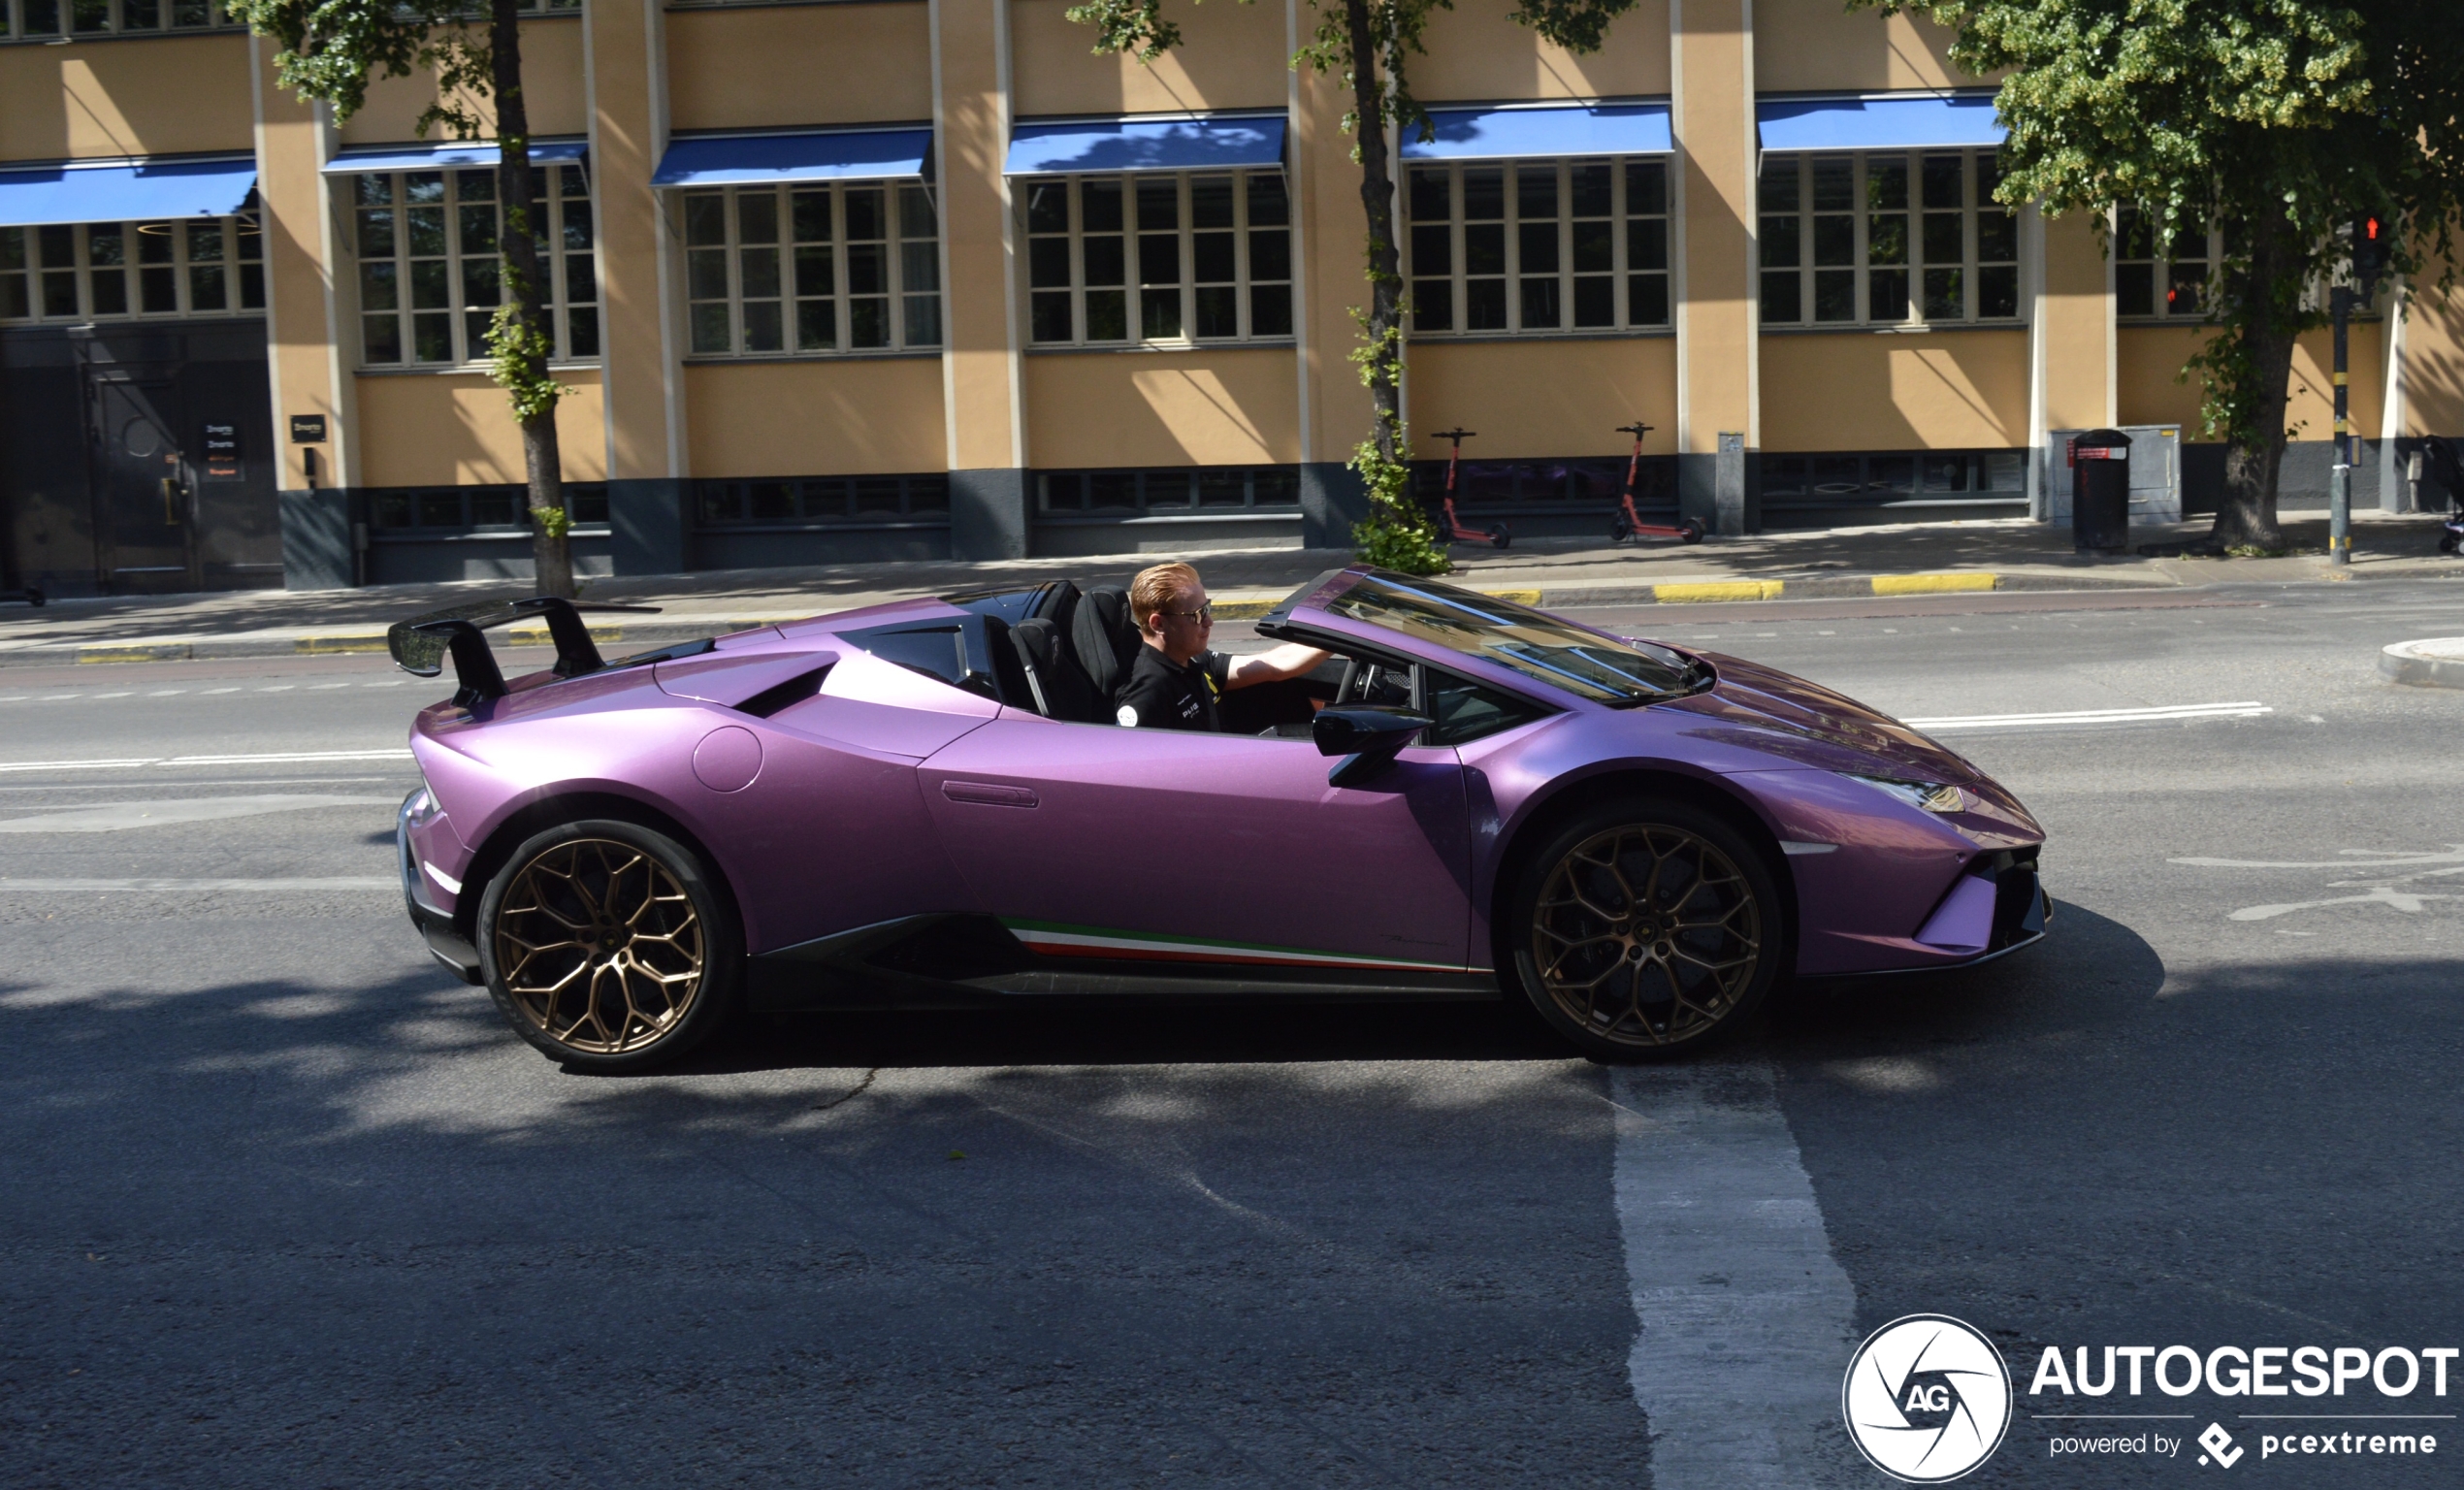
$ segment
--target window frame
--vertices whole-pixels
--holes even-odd
[[[950,485],[947,471],[854,475],[749,478],[703,477],[690,481],[692,502],[689,509],[694,532],[719,534],[884,531],[947,529],[950,519]],[[859,506],[862,484],[870,484],[877,500],[885,487],[894,487],[895,510],[877,506],[867,512]],[[772,497],[785,497],[793,512],[760,514],[757,488],[772,488]],[[834,509],[816,509],[833,497],[838,504]]]
[[[898,356],[939,352],[947,342],[947,290],[941,283],[942,217],[937,196],[922,178],[895,177],[765,182],[675,191],[675,233],[683,260],[686,358],[696,361]],[[847,193],[863,189],[882,193],[884,237],[856,242],[882,245],[884,287],[879,296],[856,294],[848,275]],[[776,303],[780,308],[780,344],[777,348],[748,349],[744,286],[747,254],[767,248],[779,254],[777,295],[750,297],[755,304]],[[773,199],[777,234],[769,243],[746,243],[741,239],[741,201],[767,195]],[[830,231],[827,241],[797,239],[794,212],[797,194],[827,193]],[[889,340],[885,345],[854,345],[854,300],[884,300]],[[832,346],[799,347],[798,311],[802,305],[827,300],[832,308]],[[804,295],[797,249],[815,246],[828,249],[830,290],[823,294]],[[711,350],[697,346],[697,309],[725,306],[729,349]],[[725,298],[696,294],[697,254],[725,255]],[[695,203],[715,200],[722,203],[723,242],[697,243],[693,240]],[[907,233],[909,193],[917,194],[931,215],[932,234],[922,238]],[[921,247],[934,283],[927,289],[910,288],[910,247]],[[912,336],[914,303],[930,301],[934,335],[929,341]]]
[[[358,371],[377,372],[459,371],[486,363],[488,352],[470,318],[493,308],[469,305],[469,263],[479,257],[501,266],[499,249],[470,250],[463,246],[463,209],[483,206],[497,210],[496,231],[503,232],[502,205],[495,198],[495,166],[440,165],[338,175],[346,194],[346,251],[353,273],[354,331]],[[534,227],[547,274],[546,298],[555,347],[550,366],[598,367],[603,342],[595,180],[580,161],[535,161],[550,221]],[[438,209],[442,213],[447,244],[442,255],[413,253],[407,214],[413,207]],[[417,357],[417,313],[445,314],[454,355],[442,360]],[[448,304],[442,308],[413,306],[414,264],[444,263]],[[386,315],[395,318],[398,357],[380,361],[371,355],[370,323]],[[366,251],[371,213],[393,212],[391,253],[376,256]],[[394,307],[371,308],[372,267],[392,266]],[[440,177],[444,194],[432,203],[409,201],[407,179],[427,176]],[[577,302],[569,298],[572,259],[590,261],[592,298]],[[579,356],[572,353],[575,311],[589,311],[593,351]],[[461,179],[469,175],[488,178],[491,194],[482,202],[463,202]],[[589,246],[576,248],[567,243],[568,219],[577,214]],[[390,196],[381,206],[369,198],[366,182],[386,180]],[[580,194],[565,192],[566,171],[582,183]]]
[[[2159,242],[2160,220],[2132,207],[2118,207],[2110,223],[2110,252],[2115,316],[2124,324],[2203,324],[2209,319],[2208,291],[2224,257],[2223,229],[2211,215],[2203,230],[2205,253],[2199,261],[2176,257],[2173,251],[2181,246],[2181,234]],[[2196,303],[2188,311],[2171,308],[2176,288],[2176,268],[2196,262],[2201,266]],[[2150,294],[2149,310],[2124,310],[2125,271],[2147,270]],[[2147,253],[2128,252],[2131,238],[2143,227],[2146,235]]]
[[[1026,351],[1130,348],[1180,349],[1233,345],[1287,345],[1295,342],[1295,329],[1258,333],[1258,290],[1281,290],[1286,326],[1297,326],[1295,264],[1298,256],[1289,175],[1280,166],[1266,167],[1054,175],[1024,178],[1016,197],[1019,235],[1026,249],[1020,257]],[[1174,182],[1180,335],[1149,338],[1143,330],[1151,288],[1140,283],[1139,239],[1159,234],[1139,227],[1136,204],[1141,183]],[[1093,237],[1119,237],[1122,243],[1123,338],[1096,338],[1088,335],[1087,294],[1114,291],[1116,285],[1088,285],[1086,262],[1085,188],[1089,185],[1117,185],[1122,196],[1121,227],[1097,231]],[[1231,336],[1196,334],[1199,291],[1219,286],[1231,288],[1238,330]],[[1229,180],[1234,218],[1229,228],[1196,225],[1191,196],[1198,181]],[[1199,280],[1194,240],[1200,233],[1230,232],[1234,250],[1233,278]],[[1258,278],[1254,273],[1254,235],[1279,230],[1285,234],[1285,274],[1280,278]],[[1250,180],[1272,177],[1282,191],[1282,223],[1253,222]],[[1036,285],[1036,246],[1055,243],[1066,243],[1068,285]],[[1039,298],[1047,306],[1066,293],[1071,336],[1040,339],[1036,334]],[[1034,226],[1035,193],[1056,188],[1062,191],[1068,226],[1058,231]]]
[[[108,323],[261,317],[267,313],[263,234],[254,209],[225,216],[0,227],[0,325]],[[145,310],[142,274],[149,269],[172,273],[177,308],[167,310]],[[196,270],[217,267],[227,270],[223,308],[196,309]],[[43,310],[47,276],[73,274],[77,310],[72,313],[50,313]],[[97,311],[96,276],[115,272],[124,275],[126,309]],[[125,244],[119,264],[96,265],[92,259],[94,231],[116,227]],[[217,259],[192,258],[195,227],[208,222],[218,223],[222,255]],[[138,241],[159,228],[171,241],[171,258],[151,265],[142,259]],[[63,231],[70,235],[70,264],[54,265],[42,245],[45,235]],[[9,313],[15,286],[22,286],[26,314]]]
[[[1040,469],[1032,472],[1034,516],[1037,521],[1094,524],[1155,519],[1212,520],[1301,516],[1299,467],[1265,463],[1252,465],[1213,466]],[[1093,505],[1090,482],[1096,477],[1128,484],[1131,501],[1126,504]],[[1218,494],[1229,479],[1237,475],[1242,494],[1239,502],[1209,501],[1204,484],[1213,475]],[[1055,483],[1074,483],[1077,495],[1075,504],[1054,502]],[[1167,495],[1177,483],[1184,497],[1183,501],[1156,501],[1151,489],[1159,485]],[[1287,496],[1261,497],[1261,488],[1269,485]]]
[[[1670,178],[1675,157],[1667,151],[1623,154],[1402,162],[1397,196],[1402,275],[1413,300],[1408,334],[1413,340],[1631,336],[1673,333],[1675,311],[1673,257],[1675,222]],[[1524,274],[1520,172],[1547,167],[1555,170],[1558,324],[1534,328],[1523,326],[1524,285],[1542,276]],[[1413,249],[1419,222],[1410,212],[1413,178],[1443,172],[1448,182],[1448,266],[1443,277],[1449,296],[1447,326],[1423,325],[1419,286],[1439,282],[1441,275],[1422,273]],[[1576,222],[1603,219],[1575,216],[1572,181],[1575,168],[1605,165],[1610,177],[1611,267],[1606,271],[1580,271],[1575,264]],[[1468,260],[1469,220],[1463,181],[1467,171],[1501,171],[1503,267],[1498,275],[1473,275]],[[1612,322],[1604,326],[1577,326],[1576,279],[1606,276],[1612,283]],[[1506,326],[1471,328],[1468,281],[1497,279],[1505,284]],[[1659,211],[1636,212],[1631,200],[1633,166],[1655,165],[1661,173]],[[1662,263],[1638,268],[1633,264],[1634,223],[1659,223]],[[1636,320],[1632,301],[1637,278],[1657,278],[1666,314],[1659,320]]]
[[[2008,329],[2027,325],[2030,308],[2017,213],[1992,202],[1989,171],[1996,156],[1992,147],[1914,147],[1885,149],[1768,151],[1756,178],[1756,292],[1759,323],[1765,330],[1926,332],[1952,329]],[[1926,159],[1954,155],[1961,159],[1961,253],[1955,264],[1927,254],[1925,218],[1948,210],[1928,207],[1923,193]],[[1819,218],[1836,218],[1844,210],[1818,207],[1813,189],[1816,166],[1844,160],[1851,163],[1851,257],[1846,264],[1818,263]],[[1947,269],[1959,274],[1961,310],[1954,315],[1931,316],[1927,309],[1926,273]],[[1822,318],[1818,275],[1845,273],[1853,275],[1852,316]],[[1876,318],[1871,309],[1876,275],[1896,272],[1906,275],[1906,309],[1897,318]],[[1906,169],[1904,206],[1879,208],[1873,203],[1873,164],[1895,160]],[[1875,217],[1901,216],[1908,225],[1900,262],[1873,262]],[[1794,210],[1770,211],[1767,186],[1772,168],[1782,162],[1796,167]],[[2013,308],[2009,314],[1984,315],[1985,274],[2008,273]],[[1987,213],[1998,211],[2007,219],[2008,257],[1984,258]],[[1797,316],[1773,316],[1772,281],[1792,272],[1797,277]],[[1773,219],[1795,217],[1795,263],[1775,264]]]

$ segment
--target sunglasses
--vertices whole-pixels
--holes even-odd
[[[1199,621],[1210,625],[1214,617],[1212,601],[1191,610],[1162,611],[1162,615]]]

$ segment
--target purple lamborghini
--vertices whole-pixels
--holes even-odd
[[[1226,695],[1221,733],[1119,728],[1112,702],[1140,646],[1121,592],[1062,581],[883,605],[601,661],[579,612],[604,608],[541,599],[425,616],[393,629],[396,661],[425,676],[453,660],[460,690],[417,716],[410,740],[425,784],[402,805],[397,840],[408,913],[438,960],[490,994],[524,1039],[576,1069],[624,1070],[673,1058],[739,1010],[956,1007],[1048,996],[1521,997],[1584,1053],[1617,1060],[1695,1049],[1739,1026],[1785,978],[1937,968],[1978,962],[2041,938],[2049,910],[2036,874],[2042,831],[2019,801],[1959,756],[1842,696],[1749,662],[1626,638],[1443,583],[1350,567],[1309,581],[1255,624],[1261,633],[1333,654],[1315,672]],[[505,681],[483,632],[524,618],[545,623],[559,652],[555,669]]]

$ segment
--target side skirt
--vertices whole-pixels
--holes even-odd
[[[1057,956],[1033,950],[994,917],[936,915],[896,919],[750,957],[746,999],[753,1010],[991,1008],[1029,998],[1122,996],[1198,1002],[1277,997],[1322,999],[1493,1000],[1502,995],[1494,973],[1476,969],[1299,966],[1163,957]]]

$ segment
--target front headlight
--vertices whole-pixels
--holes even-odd
[[[1956,785],[1904,781],[1845,773],[1840,773],[1915,807],[1938,814],[1961,812],[1967,806],[1966,794]]]

